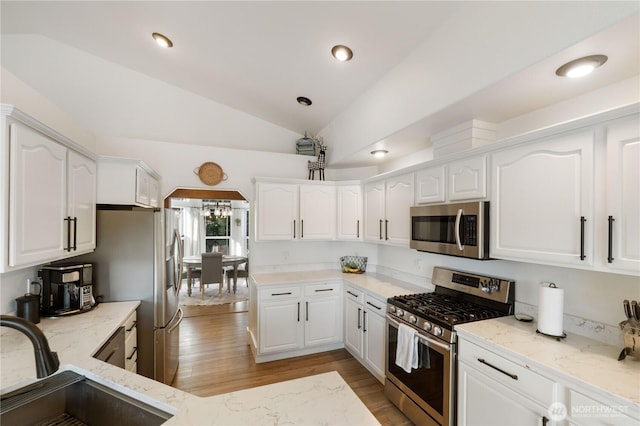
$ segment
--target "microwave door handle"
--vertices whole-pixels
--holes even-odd
[[[461,243],[460,232],[460,224],[463,213],[463,209],[458,209],[457,216],[456,214],[455,229],[454,233],[455,239],[455,241],[457,246],[460,251],[463,251],[464,247]]]

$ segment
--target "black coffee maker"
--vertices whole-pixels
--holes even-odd
[[[84,312],[89,311],[94,305],[93,293],[93,265],[89,263],[78,264],[77,262],[72,264],[62,264],[46,266],[39,270],[38,275],[42,280],[42,289],[41,310],[42,316],[59,316]]]

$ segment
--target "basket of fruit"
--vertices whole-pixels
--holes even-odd
[[[341,270],[345,273],[363,273],[366,271],[367,257],[355,256],[344,256],[340,258]]]

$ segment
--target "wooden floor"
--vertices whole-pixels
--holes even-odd
[[[172,386],[198,396],[211,396],[336,370],[349,385],[382,425],[413,425],[385,396],[383,386],[357,361],[345,349],[266,363],[256,364],[246,341],[246,330],[248,318],[245,303],[203,307],[183,307],[185,314],[180,330],[180,361],[176,377]]]

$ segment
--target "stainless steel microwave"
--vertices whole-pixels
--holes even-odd
[[[478,202],[454,203],[411,207],[410,211],[411,217],[411,238],[410,247],[421,251],[484,260],[489,258],[489,201],[480,201]]]

